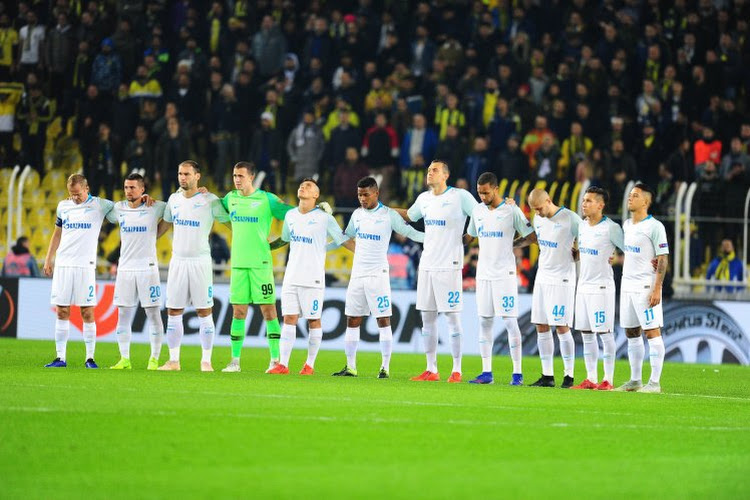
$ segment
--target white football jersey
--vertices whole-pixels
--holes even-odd
[[[95,267],[97,258],[98,240],[103,220],[108,213],[112,210],[113,202],[90,195],[83,203],[77,204],[71,200],[64,200],[58,203],[56,225],[62,229],[60,244],[56,253],[55,262],[57,266],[80,267]]]
[[[580,217],[574,212],[564,207],[560,207],[558,211],[550,218],[536,216],[533,221],[540,251],[536,282],[544,284],[575,285],[576,277],[576,267],[572,252],[573,244],[578,234],[578,226],[582,222]]]
[[[376,208],[369,210],[360,207],[353,212],[345,231],[345,235],[356,240],[356,246],[353,263],[351,278],[374,276],[389,275],[389,267],[387,257],[387,253],[392,232],[394,231],[417,242],[424,242],[424,233],[420,232],[408,225],[398,213],[379,202]]]
[[[291,285],[320,288],[324,288],[325,284],[326,237],[330,236],[335,244],[339,245],[347,239],[343,234],[336,220],[329,214],[318,208],[303,214],[296,208],[287,212],[284,219],[281,238],[290,243],[289,257],[284,275],[283,286]]]
[[[131,208],[127,201],[121,201],[114,204],[112,211],[106,216],[110,222],[120,224],[120,257],[117,269],[127,271],[143,271],[155,268],[158,264],[156,248],[157,230],[158,225],[164,214],[166,203],[159,200],[149,207],[144,203],[135,208]]]
[[[478,204],[473,210],[467,231],[470,236],[478,237],[479,243],[479,253],[476,276],[477,280],[495,280],[516,277],[516,263],[513,251],[513,243],[516,231],[523,237],[533,232],[533,228],[519,207],[507,205],[504,201],[497,208],[492,209],[483,203]]]
[[[580,223],[578,235],[578,244],[580,259],[580,271],[578,279],[579,287],[591,285],[602,285],[614,286],[613,271],[608,259],[613,255],[615,247],[623,249],[623,232],[621,226],[604,216],[597,224],[592,226],[585,220]]]
[[[172,256],[183,258],[195,258],[203,256],[210,256],[210,249],[209,238],[214,220],[225,222],[229,220],[228,214],[223,209],[217,196],[210,193],[203,194],[199,192],[187,199],[181,191],[171,195],[164,210],[163,220],[173,224]]]
[[[624,251],[625,255],[622,280],[622,290],[635,292],[641,291],[653,285],[656,273],[651,262],[656,256],[669,254],[669,248],[665,228],[661,222],[649,215],[642,221],[634,223],[632,219],[626,220],[623,225],[624,235]]]
[[[417,221],[424,218],[425,230],[424,250],[421,256],[419,266],[420,270],[454,270],[463,268],[463,244],[462,239],[467,218],[478,203],[468,191],[459,188],[450,187],[441,194],[436,196],[430,191],[422,192],[408,211],[408,216],[411,221]]]

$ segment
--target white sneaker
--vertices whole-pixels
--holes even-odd
[[[642,382],[639,380],[631,380],[613,390],[620,392],[633,392],[641,390],[643,386]]]
[[[278,360],[271,360],[268,369],[264,372],[267,374],[271,372],[274,368],[280,364]]]
[[[159,371],[180,371],[181,367],[179,361],[174,361],[170,360],[165,363],[165,364],[158,368]]]
[[[644,393],[657,394],[662,392],[661,389],[660,385],[661,384],[650,381],[637,392]]]
[[[222,372],[229,373],[236,373],[241,372],[240,364],[238,360],[232,360],[223,370],[222,368]]]
[[[201,362],[201,371],[204,372],[213,372],[214,370],[210,362]]]

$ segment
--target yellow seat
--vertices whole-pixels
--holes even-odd
[[[24,191],[32,190],[38,188],[40,183],[40,176],[37,170],[33,169],[28,172],[28,173],[24,181]]]

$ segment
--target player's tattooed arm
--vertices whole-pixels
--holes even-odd
[[[289,244],[290,243],[279,238],[276,239],[270,242],[269,246],[272,251],[283,247]]]
[[[467,233],[463,235],[463,243],[465,246],[470,244],[474,241],[474,237]]]
[[[537,237],[535,232],[531,232],[530,234],[525,237],[520,237],[515,240],[514,239],[513,248],[523,248],[531,245],[532,244],[537,242]]]
[[[662,286],[668,267],[668,255],[664,254],[657,257],[656,273],[652,290],[649,300],[649,306],[653,307],[657,305],[661,302]]]

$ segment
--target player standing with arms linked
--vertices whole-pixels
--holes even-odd
[[[270,354],[269,372],[279,361],[279,343],[281,328],[277,316],[275,286],[271,248],[268,239],[271,227],[272,219],[283,220],[286,213],[295,207],[284,203],[275,195],[253,187],[257,169],[253,163],[241,161],[235,165],[233,171],[233,179],[236,189],[228,193],[220,202],[228,215],[232,228],[230,299],[233,310],[233,317],[231,325],[231,351],[232,359],[223,372],[239,372],[241,351],[246,333],[245,325],[249,304],[258,304],[266,324],[266,333]]]
[[[118,320],[116,334],[121,358],[111,369],[131,369],[130,354],[130,345],[132,334],[132,325],[139,299],[147,318],[150,331],[151,355],[147,366],[148,370],[157,370],[164,334],[164,327],[160,312],[162,296],[156,246],[157,236],[160,224],[163,231],[168,224],[162,221],[166,203],[161,201],[156,201],[149,207],[143,199],[145,188],[144,179],[141,175],[134,173],[127,176],[124,182],[125,200],[115,203],[107,218],[110,222],[119,224],[121,242],[114,296],[114,303],[118,308]]]
[[[371,314],[375,316],[378,326],[382,360],[378,378],[383,379],[389,378],[389,366],[392,350],[392,330],[390,320],[392,314],[390,277],[387,253],[392,233],[395,232],[418,242],[424,242],[424,234],[409,226],[396,211],[382,204],[379,200],[379,190],[376,180],[371,177],[365,177],[358,182],[357,195],[361,206],[354,211],[344,232],[349,239],[343,244],[354,252],[354,261],[346,295],[345,312],[347,319],[347,327],[345,337],[346,366],[333,376],[357,376],[356,357],[361,325],[364,318]]]
[[[346,239],[334,217],[315,205],[320,195],[319,187],[313,179],[307,178],[302,180],[298,190],[299,204],[297,208],[286,212],[281,239],[290,243],[289,257],[283,281],[281,303],[283,319],[280,347],[280,363],[267,372],[282,375],[289,373],[288,365],[296,337],[296,326],[300,315],[307,319],[308,333],[308,356],[300,375],[313,375],[315,361],[323,337],[321,320],[323,305],[325,282],[326,241],[330,235],[335,245],[341,245]]]
[[[440,381],[437,363],[438,336],[437,325],[438,314],[443,312],[448,323],[453,366],[448,383],[461,383],[461,346],[462,328],[460,317],[462,306],[462,272],[464,251],[462,239],[467,218],[478,204],[468,191],[446,185],[450,172],[448,164],[442,160],[433,160],[428,167],[426,177],[427,191],[420,194],[407,212],[402,209],[398,211],[406,220],[415,222],[424,218],[425,230],[424,250],[419,263],[416,308],[422,313],[422,336],[427,362],[426,371],[411,379],[417,381]]]
[[[226,223],[229,219],[215,194],[199,192],[198,185],[201,175],[199,166],[196,161],[186,160],[178,165],[178,181],[182,190],[171,195],[165,208],[164,220],[173,225],[172,255],[168,271],[166,303],[168,311],[167,336],[170,358],[159,370],[180,371],[180,345],[184,334],[183,317],[184,309],[190,305],[195,307],[199,321],[199,332],[202,348],[201,371],[208,372],[213,371],[211,360],[215,329],[212,313],[213,299],[213,269],[210,250],[209,237],[214,220]]]
[[[615,390],[622,391],[635,391],[647,393],[661,393],[660,379],[665,355],[665,348],[660,329],[663,325],[662,294],[662,285],[668,266],[669,248],[665,229],[662,223],[647,213],[653,199],[653,193],[647,185],[638,182],[629,194],[627,204],[632,217],[624,222],[624,260],[620,302],[620,321],[628,340],[628,355],[631,371],[630,380]],[[648,339],[651,370],[649,382],[644,386],[642,382],[642,366],[645,350],[642,338],[642,330]],[[656,266],[651,262],[656,258]]]
[[[610,196],[605,189],[597,187],[589,187],[584,194],[582,205],[584,220],[579,226],[578,237],[578,251],[580,263],[575,310],[575,326],[581,333],[583,341],[583,355],[588,377],[580,384],[571,388],[576,389],[613,390],[616,347],[614,335],[615,299],[615,285],[612,268],[609,260],[616,248],[623,249],[623,231],[619,225],[602,214]],[[598,349],[597,334],[601,336],[603,348],[604,380],[598,385]]]
[[[45,366],[49,368],[66,368],[66,350],[70,327],[70,309],[72,305],[80,306],[83,323],[83,336],[86,349],[85,368],[99,368],[94,360],[96,337],[96,326],[94,312],[94,307],[97,303],[96,290],[96,267],[98,240],[103,220],[113,207],[113,202],[90,194],[88,182],[84,175],[74,174],[67,179],[68,200],[59,201],[54,231],[49,246],[43,269],[46,276],[52,276],[51,304],[56,307],[57,318],[55,328],[56,358]]]
[[[487,172],[480,175],[477,182],[477,191],[482,202],[473,209],[467,232],[469,236],[464,239],[467,244],[475,237],[479,239],[479,256],[476,276],[477,280],[476,291],[477,308],[480,319],[480,329],[479,344],[482,361],[482,373],[470,382],[476,384],[494,384],[492,369],[493,329],[495,316],[503,317],[508,337],[508,345],[513,366],[511,385],[523,385],[522,366],[522,338],[517,319],[518,286],[515,257],[513,253],[514,237],[517,232],[521,237],[517,244],[535,241],[533,228],[519,207],[506,203],[498,193],[498,180],[494,173]]]
[[[532,294],[532,323],[536,325],[538,348],[542,366],[542,376],[531,386],[544,387],[555,387],[553,366],[554,344],[550,327],[554,325],[559,340],[564,369],[562,388],[573,387],[574,377],[575,346],[570,329],[573,324],[575,298],[576,268],[573,251],[581,219],[576,213],[564,207],[559,207],[554,204],[546,190],[536,188],[529,194],[528,203],[537,216],[533,221],[540,252],[537,273]]]

